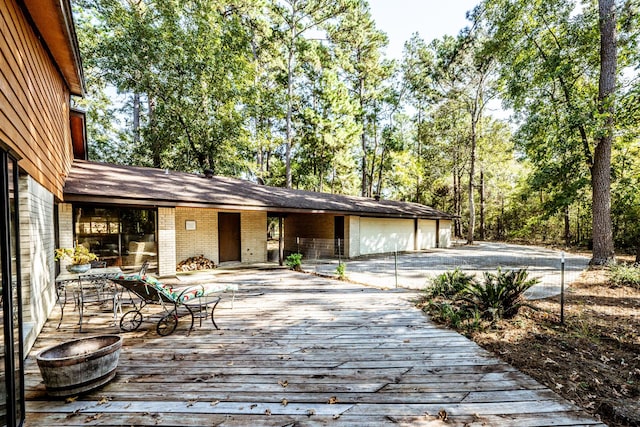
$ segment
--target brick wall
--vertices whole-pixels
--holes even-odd
[[[219,210],[202,208],[186,208],[178,207],[176,211],[176,261],[178,262],[192,256],[202,255],[219,264],[218,219]],[[262,211],[242,211],[240,215],[241,243],[241,262],[246,263],[265,262],[267,255],[266,239],[267,213]],[[186,221],[196,221],[196,230],[186,230]]]
[[[52,194],[30,176],[22,175],[19,181],[19,196],[20,250],[25,346],[26,350],[30,349],[48,317],[55,303],[55,265],[53,257],[55,246],[54,215],[54,199]]]
[[[176,263],[190,257],[202,255],[218,264],[219,262],[218,237],[218,211],[213,209],[199,208],[187,208],[179,207],[175,209],[175,229]],[[185,225],[186,221],[196,221],[196,230],[186,230]]]
[[[298,243],[297,238],[301,238],[301,245],[307,247],[311,244],[313,254],[305,254],[312,257],[334,256],[334,249],[333,242],[335,229],[334,220],[335,215],[329,214],[290,214],[285,217],[284,228],[284,247],[286,252],[296,252],[298,249]],[[309,243],[309,239],[318,239],[318,241],[313,243]],[[300,252],[305,252],[301,246]]]
[[[158,208],[158,228],[157,232],[158,250],[158,275],[162,276],[175,274],[176,268],[176,208]]]
[[[267,262],[267,213],[263,211],[246,211],[241,213],[241,261],[245,263]]]

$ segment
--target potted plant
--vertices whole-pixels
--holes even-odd
[[[79,273],[88,271],[91,267],[91,262],[97,259],[97,256],[93,253],[89,251],[89,249],[82,245],[78,245],[74,248],[61,248],[55,249],[55,261],[63,260],[67,260],[71,263],[67,266],[67,270],[71,272]]]

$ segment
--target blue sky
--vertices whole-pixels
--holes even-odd
[[[463,28],[469,24],[465,16],[466,12],[478,4],[481,0],[369,0],[371,13],[379,29],[387,33],[389,40],[389,45],[386,52],[388,57],[400,59],[405,41],[409,39],[413,33],[418,32],[423,39],[428,42],[435,38],[439,38],[446,34],[455,35]]]

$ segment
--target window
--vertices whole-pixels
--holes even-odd
[[[74,205],[74,239],[77,244],[84,245],[97,255],[101,261],[106,261],[109,266],[118,265],[124,270],[138,270],[144,261],[149,261],[151,270],[157,269],[156,218],[156,210],[135,208],[88,205]]]

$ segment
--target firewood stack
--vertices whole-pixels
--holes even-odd
[[[191,257],[184,260],[177,264],[177,271],[193,271],[200,270],[213,269],[216,267],[214,262],[207,258],[202,255],[198,255],[200,256]]]

